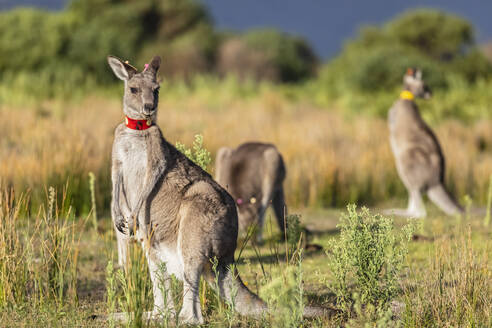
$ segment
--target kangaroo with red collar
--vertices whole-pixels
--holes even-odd
[[[112,156],[112,171],[113,193],[111,213],[118,238],[120,263],[124,265],[126,258],[126,243],[132,235],[141,242],[146,254],[153,287],[154,301],[154,310],[145,316],[157,318],[163,309],[173,311],[173,304],[165,303],[160,284],[162,279],[169,293],[169,275],[173,274],[183,282],[183,305],[180,315],[186,323],[203,323],[199,297],[199,284],[201,275],[211,284],[217,278],[220,296],[230,301],[234,298],[237,310],[241,315],[259,316],[268,310],[265,303],[245,286],[237,273],[232,268],[237,241],[238,225],[236,206],[233,199],[212,177],[166,141],[156,123],[159,84],[156,77],[160,64],[160,58],[155,56],[143,72],[139,72],[133,67],[115,57],[109,56],[108,63],[117,77],[124,81],[123,111],[127,119],[126,124],[121,124],[116,128]],[[332,315],[332,310],[306,306],[304,316]],[[211,269],[211,259],[218,262],[215,274]],[[166,271],[162,272],[161,263],[165,263]],[[172,300],[171,294],[166,300]]]
[[[422,72],[417,69],[409,68],[404,76],[404,88],[398,100],[394,103],[389,112],[388,121],[390,133],[390,141],[393,154],[395,158],[398,173],[409,194],[408,209],[395,209],[386,211],[386,213],[409,217],[426,217],[426,211],[422,199],[422,193],[427,193],[429,199],[448,215],[463,213],[463,209],[446,189],[444,184],[445,166],[445,159],[438,140],[436,136],[428,125],[424,121],[421,116],[417,105],[413,98],[417,97],[427,99],[431,98],[431,91],[422,79]]]

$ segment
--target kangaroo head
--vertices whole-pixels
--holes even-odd
[[[108,56],[107,60],[114,73],[119,79],[123,80],[125,85],[123,103],[124,114],[133,119],[150,119],[155,120],[157,112],[159,91],[159,84],[157,80],[157,72],[160,66],[161,60],[159,56],[154,56],[150,64],[148,64],[142,72],[138,72],[136,68],[121,60],[113,56]]]
[[[413,68],[408,68],[406,73],[403,79],[404,85],[404,89],[411,92],[414,96],[426,99],[430,98],[432,94],[430,88],[426,84],[422,78],[422,70]]]

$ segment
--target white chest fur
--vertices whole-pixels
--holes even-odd
[[[136,205],[137,200],[144,184],[147,168],[147,147],[145,137],[130,135],[129,136],[125,136],[119,140],[120,145],[118,155],[122,165],[123,183],[124,188],[129,206],[132,208]]]

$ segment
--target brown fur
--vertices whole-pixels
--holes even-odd
[[[407,210],[391,210],[390,213],[406,216],[417,217],[424,217],[426,213],[422,200],[421,193],[428,193],[430,199],[448,214],[454,214],[462,212],[462,208],[446,190],[444,186],[445,160],[438,139],[430,128],[424,121],[414,100],[406,99],[398,99],[390,109],[389,116],[390,140],[399,176],[409,192],[409,202]],[[422,79],[420,71],[411,70],[404,77],[405,90],[410,91],[415,97],[430,98],[430,91]]]
[[[216,159],[216,179],[232,196],[235,200],[238,208],[239,230],[244,232],[253,224],[258,224],[258,240],[261,240],[265,212],[269,205],[273,206],[278,225],[284,236],[286,207],[284,199],[283,181],[286,175],[285,165],[282,156],[274,145],[256,142],[249,142],[241,145],[235,149],[231,149],[224,147],[219,150]]]
[[[112,176],[113,184],[112,215],[115,228],[117,232],[120,263],[125,264],[126,256],[126,244],[133,234],[141,242],[146,254],[153,286],[154,302],[154,311],[144,316],[157,318],[166,305],[167,310],[174,311],[173,303],[164,304],[164,297],[160,286],[162,282],[169,292],[169,275],[173,274],[183,281],[183,306],[180,314],[186,323],[203,323],[198,294],[200,277],[204,276],[210,283],[214,282],[215,273],[211,271],[211,260],[218,260],[217,277],[220,295],[231,302],[234,293],[237,312],[246,315],[259,316],[267,310],[265,303],[245,287],[237,273],[230,270],[234,260],[238,228],[237,213],[233,198],[205,172],[165,140],[156,124],[146,130],[131,130],[122,124],[116,128],[112,157]],[[115,74],[126,83],[123,110],[129,118],[156,120],[158,96],[156,92],[156,74],[161,60],[155,56],[148,71],[139,73],[115,57],[108,57],[108,61]],[[306,307],[306,315],[332,315],[330,310]],[[114,314],[115,319],[126,318],[121,314]],[[162,271],[159,264],[166,263],[166,270]],[[139,88],[139,93],[133,93],[131,88]]]

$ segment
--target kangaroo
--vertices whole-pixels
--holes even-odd
[[[421,70],[409,68],[403,78],[404,89],[399,98],[390,109],[388,119],[391,147],[396,163],[397,171],[409,194],[408,209],[397,209],[386,211],[386,213],[402,216],[419,218],[427,215],[422,199],[422,193],[427,193],[429,199],[448,215],[453,215],[464,212],[462,208],[444,186],[445,164],[444,156],[437,138],[431,129],[424,121],[421,116],[417,105],[414,100],[415,97],[427,99],[431,98],[431,91],[423,80]]]
[[[272,203],[276,219],[283,236],[285,236],[285,219],[286,207],[284,197],[283,184],[286,174],[286,170],[282,156],[274,145],[256,142],[250,142],[241,145],[235,149],[224,147],[220,148],[216,157],[216,181],[229,192],[236,201],[238,212],[239,231],[244,233],[250,225],[257,223],[258,229],[256,237],[258,242],[262,242],[262,233],[266,209]]]
[[[165,289],[169,291],[169,277],[172,273],[183,282],[183,305],[180,314],[185,323],[203,323],[199,297],[199,282],[202,275],[210,284],[217,278],[220,296],[230,301],[234,298],[237,310],[241,315],[259,316],[267,310],[265,303],[245,286],[233,266],[237,240],[238,228],[237,210],[233,198],[207,173],[180,152],[165,139],[156,123],[159,84],[156,77],[160,64],[160,57],[155,56],[143,72],[139,72],[132,66],[110,55],[107,60],[115,75],[124,82],[123,111],[127,120],[116,128],[112,154],[112,218],[123,249],[125,241],[135,237],[141,243],[146,255],[153,287],[154,301],[153,311],[144,315],[156,319],[166,305],[168,310],[174,311],[174,304],[165,304],[160,282],[164,282]],[[305,307],[305,316],[331,315],[328,309],[313,307]],[[211,260],[217,260],[216,277],[211,267]],[[164,262],[166,266],[164,273],[160,264]],[[120,256],[126,256],[126,251],[122,250]],[[167,300],[173,299],[169,294]]]

